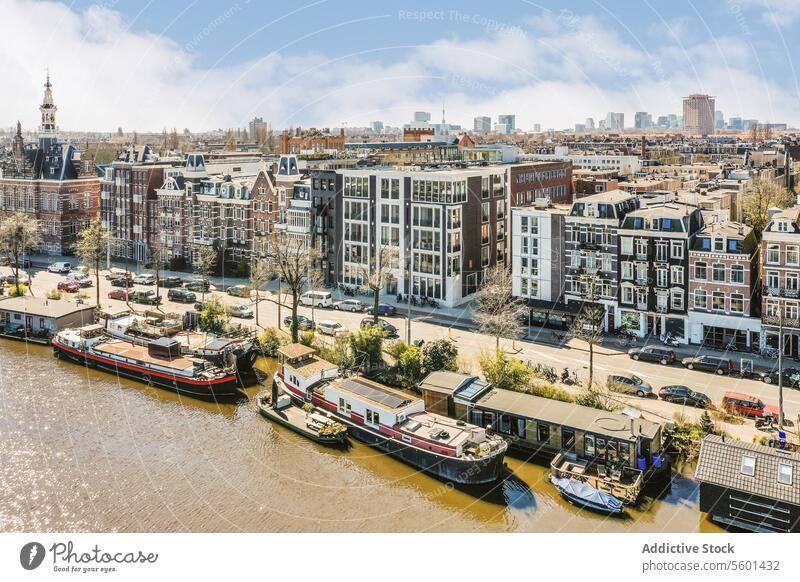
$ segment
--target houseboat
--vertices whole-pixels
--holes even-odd
[[[300,344],[291,344],[278,349],[280,367],[277,373],[286,391],[298,400],[311,403],[327,411],[346,426],[350,435],[359,440],[432,475],[458,484],[481,484],[495,482],[501,474],[507,443],[497,435],[489,435],[484,428],[426,411],[423,400],[387,387],[362,377],[340,377],[336,366],[315,356],[314,350]]]
[[[646,482],[669,476],[669,464],[664,454],[661,424],[648,420],[512,391],[493,388],[490,384],[474,376],[442,371],[432,373],[419,384],[425,401],[432,411],[490,428],[508,440],[511,448],[528,457],[536,457],[549,462],[552,477],[556,479],[568,477],[610,494],[626,503],[636,503]]]
[[[101,325],[94,324],[80,328],[61,331],[53,337],[52,342],[55,357],[98,369],[195,398],[220,402],[237,400],[241,398],[235,373],[221,369],[204,360],[182,355],[178,342],[169,338],[156,339],[145,346],[122,340],[107,338]]]
[[[105,309],[98,314],[98,321],[109,336],[143,346],[158,338],[172,338],[178,342],[182,353],[189,356],[207,360],[217,367],[235,369],[241,387],[253,386],[258,380],[254,364],[258,355],[254,340],[250,337],[222,337],[186,330],[183,322],[178,315],[171,316],[160,313],[150,312],[142,316],[134,313],[127,309]]]

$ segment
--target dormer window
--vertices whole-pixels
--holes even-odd
[[[714,240],[714,251],[719,252],[723,252],[725,247],[724,246],[724,239],[721,237],[716,237]]]
[[[782,220],[778,220],[780,221],[776,221],[776,230],[779,232],[789,232],[789,225],[788,221]]]
[[[777,476],[779,484],[780,483],[791,486],[793,481],[793,468],[791,464],[785,463],[778,463],[778,474]]]
[[[752,456],[744,455],[742,458],[740,472],[744,475],[750,476],[754,476],[755,470],[756,458]]]

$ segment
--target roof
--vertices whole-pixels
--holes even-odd
[[[388,410],[395,410],[406,406],[420,399],[388,387],[363,377],[352,377],[350,378],[340,378],[336,384],[339,389],[367,399],[376,404]]]
[[[494,389],[474,404],[477,407],[552,423],[611,437],[630,439],[633,428],[634,434],[651,439],[655,438],[662,425],[642,418],[634,419],[622,414],[605,411],[574,404],[507,390]]]
[[[681,219],[695,210],[695,208],[687,204],[672,202],[651,204],[631,212],[626,216],[633,218],[637,217],[668,218]]]
[[[290,359],[293,359],[305,357],[313,355],[316,351],[312,348],[299,343],[294,343],[292,344],[288,344],[279,348],[277,352]]]
[[[730,238],[746,238],[750,233],[753,230],[752,227],[739,222],[729,222],[716,222],[705,225],[698,233],[698,235],[704,235],[723,234]]]
[[[442,370],[431,372],[425,377],[420,384],[420,389],[442,393],[451,394],[463,384],[476,377],[449,371]]]
[[[284,364],[285,367],[294,371],[299,376],[305,379],[307,379],[317,374],[320,374],[328,370],[335,370],[339,367],[332,363],[312,355],[297,362]]]
[[[603,203],[610,204],[625,201],[636,197],[636,195],[620,189],[607,190],[609,191],[581,197],[575,201],[577,202],[584,203]]]
[[[783,451],[766,446],[723,438],[715,435],[708,435],[702,442],[695,476],[698,481],[782,501],[800,506],[800,454]],[[789,464],[792,468],[792,485],[787,485],[779,482],[777,478],[779,463]],[[754,476],[741,473],[742,456],[755,457]]]
[[[24,296],[20,297],[14,297],[0,298],[0,310],[4,310],[30,314],[35,316],[44,317],[58,318],[88,310],[93,311],[95,307],[91,304],[77,304],[73,302],[65,300],[49,300],[43,297]]]

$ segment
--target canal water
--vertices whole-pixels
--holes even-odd
[[[494,488],[456,489],[358,443],[346,452],[325,449],[263,419],[251,403],[221,406],[199,402],[54,359],[50,349],[0,339],[0,531],[241,532],[298,532],[371,531],[546,532],[638,531],[669,532],[719,531],[698,512],[697,483],[678,475],[666,491],[648,498],[625,519],[606,518],[570,506],[553,490],[545,467],[508,458],[508,478]],[[258,364],[271,373],[270,360]]]

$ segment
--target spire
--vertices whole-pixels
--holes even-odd
[[[57,108],[53,101],[52,86],[48,70],[46,78],[45,88],[43,101],[40,107],[41,116],[40,137],[55,137],[57,129],[55,116]]]
[[[21,125],[20,121],[18,119],[16,126],[16,137],[20,137],[22,136],[22,132]]]

